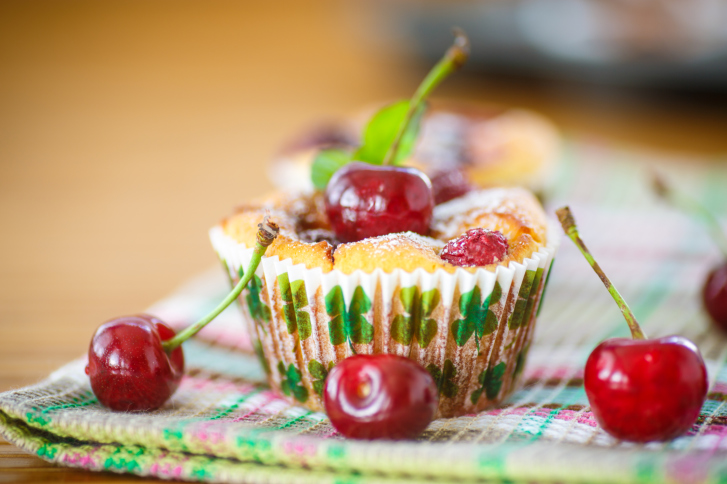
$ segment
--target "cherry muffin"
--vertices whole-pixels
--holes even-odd
[[[280,235],[269,248],[257,272],[240,299],[251,336],[268,373],[270,384],[295,403],[322,411],[321,396],[326,375],[333,366],[352,354],[390,353],[405,356],[418,362],[434,376],[441,394],[437,417],[449,417],[478,411],[503,401],[517,385],[531,341],[537,311],[558,241],[537,199],[523,188],[478,189],[434,207],[427,235],[410,232],[391,233],[346,243],[337,241],[325,210],[324,195],[320,192],[292,195],[281,193],[239,207],[236,213],[211,230],[211,240],[234,284],[242,276],[253,250],[258,223],[268,212],[280,226]]]

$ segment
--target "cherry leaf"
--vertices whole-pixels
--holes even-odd
[[[321,190],[325,190],[330,179],[337,170],[352,161],[350,153],[342,150],[334,149],[320,151],[316,156],[311,169],[311,179],[316,189]]]
[[[363,134],[363,144],[353,155],[354,160],[367,162],[372,164],[381,165],[406,118],[410,103],[407,99],[386,106],[377,112],[368,123]],[[421,121],[426,105],[421,102],[400,142],[396,158],[392,160],[394,164],[400,164],[409,156],[415,145]]]

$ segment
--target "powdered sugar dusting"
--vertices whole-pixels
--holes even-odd
[[[529,192],[521,188],[497,188],[484,190],[473,191],[463,196],[439,205],[434,208],[433,217],[431,226],[433,231],[438,233],[444,239],[450,239],[461,235],[459,228],[467,221],[485,214],[517,214],[521,211],[516,202],[518,198],[530,196]]]
[[[428,249],[437,252],[445,245],[443,241],[409,231],[407,232],[393,233],[375,237],[368,238],[361,241],[351,243],[354,244],[364,244],[370,246],[372,250],[371,257],[381,256],[387,253],[401,251],[401,248],[414,246],[421,249]]]

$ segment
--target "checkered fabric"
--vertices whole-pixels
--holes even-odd
[[[115,413],[98,405],[83,371],[84,359],[67,364],[38,385],[0,394],[0,431],[7,440],[49,461],[80,468],[189,480],[286,483],[291,482],[341,483],[506,480],[510,482],[662,482],[685,483],[727,482],[727,338],[711,329],[699,301],[701,281],[720,256],[701,227],[682,214],[656,200],[649,189],[648,168],[653,165],[717,213],[727,214],[727,160],[705,160],[614,148],[586,142],[570,142],[556,182],[548,196],[550,210],[566,202],[571,205],[584,239],[630,304],[648,336],[681,334],[695,341],[707,360],[711,390],[698,420],[688,433],[670,442],[641,445],[620,442],[606,435],[593,420],[583,388],[583,365],[592,348],[605,338],[630,334],[614,302],[572,244],[563,241],[543,303],[522,386],[503,406],[482,413],[435,421],[416,442],[347,441],[333,429],[324,414],[289,405],[266,387],[264,377],[240,323],[236,308],[230,308],[195,339],[184,344],[189,370],[175,396],[159,411],[147,413]],[[228,287],[221,269],[198,278],[149,310],[178,327],[197,320],[221,300]]]

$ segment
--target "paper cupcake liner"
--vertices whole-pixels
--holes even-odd
[[[243,316],[257,352],[267,372],[270,385],[288,398],[291,403],[303,405],[317,411],[323,410],[322,394],[325,378],[334,365],[351,355],[389,353],[405,356],[418,362],[434,376],[441,393],[437,417],[448,417],[477,412],[501,402],[517,387],[533,334],[533,328],[546,281],[558,244],[557,232],[550,223],[547,246],[520,263],[512,262],[493,271],[480,269],[473,273],[460,268],[453,273],[440,270],[430,274],[422,269],[408,272],[398,269],[386,274],[381,268],[371,273],[357,271],[349,275],[336,270],[324,274],[320,268],[308,269],[302,264],[294,265],[290,259],[280,261],[278,256],[263,258],[254,277],[239,298]],[[211,241],[234,285],[242,277],[254,250],[228,237],[219,226],[210,231]]]

